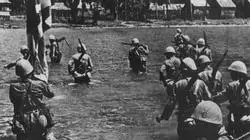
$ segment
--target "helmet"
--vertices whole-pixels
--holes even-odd
[[[25,50],[29,50],[28,46],[24,45],[22,45],[20,49],[21,52]]]
[[[22,45],[20,49],[20,51],[22,54],[28,51],[29,51],[29,50],[28,46],[24,45]]]
[[[245,74],[247,74],[247,68],[245,64],[246,63],[244,63],[241,61],[234,61],[228,68],[228,70],[237,72]]]
[[[131,40],[132,44],[139,44],[139,39],[138,38],[134,38]]]
[[[165,52],[166,53],[176,53],[175,49],[171,46],[167,46],[169,47],[166,47]]]
[[[49,34],[49,40],[56,40],[56,37],[55,36],[51,34],[50,36]]]
[[[177,30],[177,33],[181,33],[182,32],[180,28],[177,28],[176,32]]]
[[[205,55],[201,55],[198,59],[199,64],[211,63],[211,60]]]
[[[187,42],[191,41],[190,40],[190,37],[187,35],[183,35],[183,40]]]
[[[219,125],[223,124],[223,121],[222,114],[221,110],[217,104],[211,101],[203,101],[199,103],[196,107],[191,117],[197,120],[198,120],[214,124],[218,124]]]
[[[33,67],[28,60],[22,59],[18,60],[16,63],[16,67],[15,72],[16,70],[16,75],[21,77],[25,76],[29,74],[33,71]]]
[[[205,42],[204,38],[199,38],[197,42],[198,45],[205,45]]]
[[[82,52],[82,48],[83,46],[83,51],[87,51],[86,45],[83,43],[80,44],[80,42],[77,47],[77,50],[81,50]]]
[[[193,59],[189,57],[187,57],[182,60],[184,64],[192,70],[197,70],[196,64],[195,63]]]

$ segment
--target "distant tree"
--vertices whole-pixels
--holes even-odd
[[[71,9],[71,11],[72,23],[76,23],[77,21],[77,17],[78,9],[77,8],[80,2],[80,0],[64,0],[64,4]]]
[[[146,19],[146,12],[148,11],[149,5],[150,0],[101,0],[102,4],[105,9],[110,9],[110,10],[114,17],[114,19],[128,19],[145,21]]]
[[[118,8],[119,10],[118,6],[119,8],[118,4],[119,5],[118,3],[122,1],[125,1],[123,0],[101,0],[100,3],[101,1],[102,5],[105,9],[109,9],[111,13],[113,16],[113,18],[117,20],[119,16],[118,13]]]
[[[11,8],[13,13],[16,14],[23,14],[25,10],[25,0],[9,0],[11,3],[10,8]]]

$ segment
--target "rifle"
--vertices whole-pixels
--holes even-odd
[[[65,38],[65,41],[67,45],[70,49],[72,49],[67,40]]]
[[[78,63],[80,64],[80,62],[84,54],[83,50],[79,58],[78,59]],[[81,49],[84,50],[84,48],[80,39],[78,37],[79,44],[81,45]],[[89,69],[85,71],[85,74],[88,74],[86,73],[92,70]],[[81,65],[78,66],[80,67]]]
[[[84,48],[80,39],[78,37],[78,40],[82,50],[84,50]],[[83,52],[82,53],[83,55]]]
[[[250,131],[246,133],[239,137],[234,139],[235,140],[242,140],[250,135]]]
[[[227,55],[228,51],[228,48],[227,48],[224,53],[222,57],[219,61],[215,66],[213,69],[212,73],[212,77],[211,81],[214,81],[215,79],[216,74],[221,64],[224,60],[226,55]],[[213,84],[212,88],[214,86]]]

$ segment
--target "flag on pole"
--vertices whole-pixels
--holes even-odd
[[[28,46],[30,50],[31,54],[30,60],[29,60],[33,66],[36,74],[41,74],[45,75],[48,80],[48,67],[46,58],[45,53],[45,48],[43,35],[45,31],[47,31],[51,26],[52,22],[51,11],[50,9],[51,5],[51,1],[49,0],[27,0],[26,3],[26,12],[27,14],[26,29]]]

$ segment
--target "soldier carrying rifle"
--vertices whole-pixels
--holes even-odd
[[[245,64],[241,61],[234,61],[228,68],[230,74],[233,81],[229,83],[226,87],[222,92],[218,92],[216,96],[214,97],[214,101],[219,102],[217,103],[223,102],[229,100],[230,105],[228,107],[229,111],[228,118],[229,123],[228,126],[228,130],[232,135],[237,137],[241,135],[250,130],[250,82],[248,77],[247,76],[247,68]]]
[[[183,58],[189,57],[195,60],[196,56],[196,52],[195,45],[193,45],[190,41],[190,37],[187,35],[182,35],[182,39],[183,39],[182,43],[177,46],[176,48],[177,48],[176,50],[180,59],[185,59]]]
[[[12,62],[7,65],[4,66],[4,68],[10,69],[11,68],[15,66],[16,66],[16,62],[21,59],[26,59],[27,61],[30,57],[30,52],[27,46],[25,45],[23,45],[22,47],[21,45],[20,52],[22,54],[22,58],[17,59],[16,61]]]
[[[185,132],[185,120],[190,117],[194,110],[197,104],[205,100],[210,100],[211,98],[211,94],[208,89],[206,85],[203,81],[198,79],[198,75],[194,72],[198,70],[197,69],[197,68],[194,61],[190,58],[186,58],[182,60],[182,64],[181,68],[183,75],[183,79],[180,80],[175,83],[174,86],[173,90],[172,95],[169,95],[169,100],[161,116],[156,118],[157,122],[159,122],[162,120],[169,120],[170,117],[177,103],[178,103],[178,120],[177,118],[178,124],[177,131],[180,138],[182,140],[186,139],[186,136],[189,134]]]
[[[59,38],[61,39],[56,39],[56,37],[55,36],[51,34],[49,37],[50,44],[45,46],[47,47],[46,48],[50,50],[50,51],[49,55],[52,63],[60,63],[60,62],[62,55],[61,51],[60,50],[59,45],[58,43],[66,39],[64,38],[66,37]],[[47,55],[47,52],[46,53]]]
[[[181,62],[179,58],[175,57],[176,53],[174,48],[172,46],[168,46],[165,50],[164,56],[165,54],[166,59],[162,65],[160,69],[160,81],[162,81],[166,89],[167,93],[171,95],[173,90],[173,87],[174,83],[180,79],[180,68]]]
[[[183,43],[183,34],[181,29],[179,27],[176,31],[176,33],[174,37],[174,42],[176,46],[178,46]]]
[[[78,44],[77,49],[78,53],[74,54],[68,64],[68,70],[70,74],[74,77],[75,83],[89,83],[91,79],[91,72],[93,68],[93,66],[91,58],[87,53],[87,49],[85,45],[86,44],[81,43],[79,39],[79,46]]]
[[[139,39],[135,38],[133,38],[131,42],[133,42],[130,45],[132,46],[129,51],[129,57],[128,55],[130,67],[130,69],[131,67],[133,72],[141,74],[146,72],[146,66],[147,56],[149,53],[149,49],[147,45],[144,45],[139,43]],[[128,45],[128,44],[124,44],[127,45]]]
[[[13,119],[11,124],[13,133],[17,135],[17,140],[25,140],[30,135],[32,131],[35,131],[33,126],[37,123],[34,119],[37,119],[41,129],[45,132],[44,138],[50,133],[51,126],[52,128],[55,124],[52,118],[52,114],[51,114],[49,109],[46,105],[42,100],[44,96],[51,98],[54,96],[54,93],[50,91],[48,84],[44,80],[39,78],[40,76],[35,75],[33,67],[28,60],[21,59],[16,62],[16,75],[20,77],[18,83],[13,83],[10,85],[9,96],[10,100],[14,107],[14,114]]]
[[[215,70],[216,69],[214,69],[210,66],[211,62],[211,60],[205,55],[201,55],[198,59],[199,71],[199,75],[201,79],[205,82],[211,92],[218,91],[222,91],[222,75],[220,71],[216,70],[217,71],[214,73]],[[213,73],[216,74],[214,76]]]
[[[197,42],[196,51],[197,55],[196,56],[196,60],[200,57],[198,56],[205,55],[212,61],[212,55],[211,50],[208,46],[205,39],[203,38],[199,38]]]

